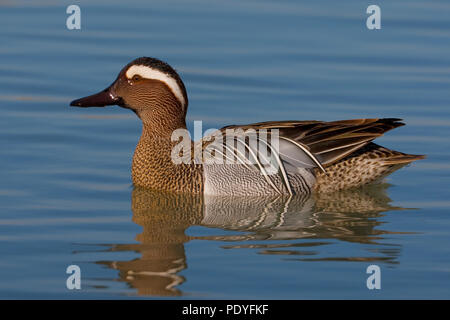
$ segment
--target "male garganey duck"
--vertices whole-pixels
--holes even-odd
[[[101,92],[71,102],[70,106],[85,107],[116,105],[133,110],[143,122],[142,133],[133,157],[132,168],[132,179],[135,186],[175,192],[185,192],[218,195],[260,195],[328,192],[360,186],[379,181],[388,174],[415,160],[423,159],[424,155],[411,155],[381,147],[371,141],[390,130],[405,125],[398,119],[390,118],[345,120],[329,122],[321,121],[275,121],[225,127],[195,143],[188,137],[188,149],[177,149],[183,137],[174,137],[174,132],[186,130],[186,117],[188,99],[185,87],[180,77],[173,68],[164,62],[154,58],[142,57],[131,62],[122,69],[114,83]],[[213,161],[200,161],[197,150],[201,153],[208,151]],[[184,160],[178,162],[178,155]],[[215,140],[219,135],[223,138]]]

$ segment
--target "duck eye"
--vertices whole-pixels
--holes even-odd
[[[132,78],[133,81],[139,81],[141,78],[141,76],[139,75],[134,75]]]

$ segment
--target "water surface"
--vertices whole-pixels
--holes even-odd
[[[367,4],[356,1],[322,1],[303,3],[295,1],[126,1],[75,1],[82,9],[82,30],[66,30],[66,8],[72,1],[0,1],[0,298],[85,298],[170,297],[214,299],[253,298],[299,299],[306,298],[450,298],[450,252],[449,248],[450,118],[450,4],[445,1],[377,1],[382,10],[382,30],[369,31],[365,26]],[[426,154],[428,158],[396,172],[382,185],[361,190],[311,197],[244,199],[205,198],[169,195],[132,188],[130,177],[131,157],[141,129],[139,120],[129,111],[115,107],[84,110],[67,106],[71,100],[101,90],[113,81],[121,67],[138,56],[153,56],[167,61],[180,72],[189,93],[188,127],[196,120],[202,120],[204,129],[234,124],[271,120],[304,119],[331,120],[370,117],[400,117],[408,124],[377,140],[380,144],[406,153]],[[82,290],[72,292],[66,288],[66,268],[73,263],[82,269]],[[382,269],[382,290],[371,291],[366,288],[366,268],[375,263]]]

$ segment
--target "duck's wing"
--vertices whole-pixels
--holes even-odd
[[[317,168],[325,173],[327,167],[354,152],[391,129],[404,125],[400,119],[390,118],[382,119],[359,119],[328,122],[320,121],[283,121],[263,122],[244,125],[235,125],[224,127],[202,141],[202,150],[215,150],[215,156],[219,155],[227,161],[231,160],[247,166],[252,169],[259,170],[273,187],[280,191],[273,183],[271,175],[274,173],[278,174],[287,190],[292,193],[288,175],[298,173],[300,169]],[[214,137],[221,136],[220,142],[212,143]],[[269,169],[277,168],[268,173],[267,164],[269,164]],[[276,135],[278,139],[271,139]]]
[[[225,127],[220,130],[223,132],[227,129],[235,129],[239,128],[245,131],[249,129],[264,130],[279,129],[279,138],[291,141],[307,149],[320,163],[325,168],[349,155],[390,130],[404,125],[399,118],[376,118],[374,119],[361,119],[343,120],[330,122],[320,121],[283,121],[263,122],[245,125],[234,125]],[[286,151],[286,157],[295,159],[295,151],[288,148],[285,150],[280,146],[280,154]]]

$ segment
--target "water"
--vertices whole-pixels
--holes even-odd
[[[294,1],[142,1],[108,1],[76,1],[82,11],[82,31],[70,31],[65,28],[66,10],[71,1],[0,1],[0,298],[73,298],[178,297],[209,299],[250,298],[300,299],[305,298],[450,298],[449,142],[450,126],[450,4],[445,1],[377,1],[382,10],[382,30],[370,32],[365,26],[367,4],[356,1],[320,1],[301,4]],[[301,119],[333,120],[366,117],[400,117],[408,124],[376,140],[384,146],[412,154],[425,154],[429,157],[391,175],[384,186],[312,198],[274,199],[207,199],[165,195],[132,188],[130,177],[131,156],[140,133],[140,121],[129,111],[115,107],[83,110],[67,107],[71,100],[99,91],[111,83],[122,66],[137,57],[146,55],[165,59],[179,71],[188,89],[190,100],[188,123],[202,119],[204,129],[232,124],[270,120]],[[72,292],[66,288],[66,267],[75,263],[82,269],[82,290]],[[366,268],[373,263],[381,267],[382,290],[368,290]]]

